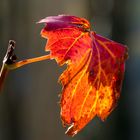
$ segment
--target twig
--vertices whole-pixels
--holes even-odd
[[[0,92],[2,88],[7,75],[9,70],[8,67],[8,65],[13,65],[11,64],[15,63],[16,59],[17,59],[15,53],[14,55],[15,45],[15,41],[11,40],[9,42],[7,51],[5,57],[4,56],[2,67],[0,73]]]

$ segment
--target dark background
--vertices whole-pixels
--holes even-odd
[[[140,140],[140,61],[140,0],[61,0],[0,0],[0,65],[1,63],[6,51],[9,39],[13,39],[16,40],[16,53],[18,57],[18,60],[44,55],[44,47],[47,40],[40,38],[40,31],[43,26],[35,23],[46,16],[65,14],[74,15],[87,18],[91,22],[93,30],[100,34],[116,41],[127,45],[129,49],[129,58],[126,64],[126,72],[120,99],[117,107],[110,115],[104,123],[100,119],[96,118],[92,121],[77,135],[73,138],[66,136],[59,116],[60,108],[58,104],[59,99],[58,95],[61,91],[61,85],[57,83],[57,79],[64,69],[64,67],[59,68],[54,60],[50,61],[44,61],[37,63],[31,64],[13,71],[11,71],[6,81],[3,91],[0,96],[0,140],[71,140],[69,139],[78,140]]]

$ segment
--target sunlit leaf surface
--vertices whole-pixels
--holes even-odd
[[[67,68],[61,75],[59,79],[63,86],[61,98],[61,118],[64,125],[68,125],[69,127],[66,132],[69,135],[74,135],[78,132],[91,120],[96,116],[100,117],[103,121],[107,117],[114,108],[119,98],[125,69],[125,65],[124,63],[127,57],[127,50],[126,46],[105,38],[101,36],[90,30],[90,25],[88,21],[83,18],[73,16],[59,15],[45,18],[40,21],[40,23],[45,23],[45,28],[40,32],[43,37],[48,39],[45,49],[46,51],[50,51],[51,59],[55,59],[59,65],[68,64]]]

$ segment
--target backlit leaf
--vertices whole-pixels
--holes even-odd
[[[50,55],[51,59],[55,59],[59,65],[68,64],[67,68],[61,75],[59,79],[63,86],[61,98],[61,118],[64,125],[68,125],[69,127],[66,133],[73,136],[78,132],[90,121],[96,116],[100,117],[103,121],[107,117],[114,108],[119,98],[123,80],[125,68],[125,64],[124,63],[127,58],[127,50],[126,46],[105,38],[101,36],[90,30],[90,24],[86,19],[73,16],[59,15],[45,18],[40,21],[40,23],[45,23],[45,28],[40,32],[43,37],[48,39],[45,49],[46,51],[50,51]]]

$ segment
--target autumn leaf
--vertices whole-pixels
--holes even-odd
[[[61,118],[64,125],[68,125],[69,127],[66,133],[72,136],[76,134],[90,121],[96,116],[100,117],[103,121],[107,117],[114,108],[119,98],[123,80],[125,68],[125,64],[124,63],[127,58],[127,47],[123,45],[103,37],[90,30],[90,23],[86,19],[73,16],[59,15],[45,18],[40,21],[40,23],[45,23],[45,28],[41,32],[42,37],[47,38],[47,43],[45,49],[46,51],[50,51],[50,58],[56,60],[59,65],[68,64],[67,68],[61,75],[59,79],[63,86],[61,98]]]

